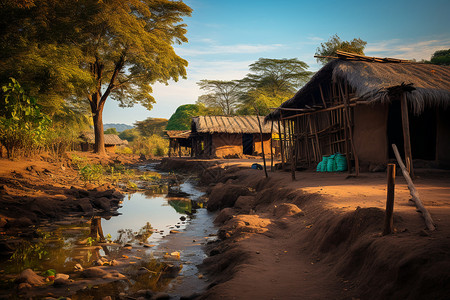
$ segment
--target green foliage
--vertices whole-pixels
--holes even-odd
[[[240,87],[238,81],[206,80],[202,80],[199,82],[197,82],[200,88],[207,93],[199,96],[197,103],[203,104],[207,107],[217,111],[221,115],[233,115],[237,107],[241,93]]]
[[[239,87],[242,92],[240,99],[238,114],[255,114],[255,106],[261,115],[265,115],[270,112],[269,107],[277,107],[283,102],[287,100],[293,96],[300,86],[307,82],[313,73],[305,70],[309,67],[305,62],[301,61],[296,58],[288,59],[277,59],[261,58],[250,66],[250,73],[243,79],[239,81]]]
[[[11,78],[9,83],[2,87],[2,96],[0,100],[0,141],[7,150],[8,159],[18,150],[24,150],[25,154],[29,154],[33,151],[44,146],[45,136],[50,125],[51,121],[49,117],[41,112],[40,107],[36,102],[36,99],[27,95],[22,87],[15,79]]]
[[[450,49],[446,50],[441,50],[435,51],[430,60],[430,63],[440,65],[450,65]]]
[[[103,179],[103,176],[104,170],[102,165],[91,164],[87,164],[80,168],[80,174],[83,180],[91,182],[95,181],[99,181]]]
[[[131,129],[129,129],[122,131],[119,135],[119,137],[123,140],[128,140],[126,141],[131,142],[133,141],[137,138],[141,136],[140,135],[139,131],[135,128]]]
[[[92,237],[88,237],[86,241],[86,244],[89,246],[91,246],[97,242],[97,241],[96,239]]]
[[[339,36],[336,34],[330,38],[327,42],[321,43],[320,47],[317,48],[315,55],[320,56],[336,56],[336,50],[340,50],[343,51],[357,54],[364,55],[364,49],[367,43],[367,42],[359,38],[355,38],[350,41],[342,41]],[[320,57],[316,60],[324,65],[334,58]]]
[[[164,132],[163,132],[167,126],[168,120],[163,118],[148,118],[142,121],[138,121],[134,124],[142,136],[150,136],[155,134],[158,135],[163,136]]]
[[[169,141],[157,135],[153,135],[149,137],[141,137],[133,141],[130,146],[135,154],[140,154],[153,157],[156,156],[163,156],[168,153]]]
[[[204,115],[211,115],[215,113],[215,111],[211,109],[206,108],[204,104],[198,103],[200,104],[187,104],[179,106],[175,112],[170,118],[166,127],[166,130],[191,130],[191,121],[192,117]]]
[[[129,147],[125,146],[121,146],[116,149],[115,153],[122,154],[133,154],[133,150]]]
[[[187,62],[176,54],[173,45],[187,42],[186,29],[183,18],[191,14],[191,8],[181,1],[161,0],[115,0],[107,1],[87,0],[83,1],[61,0],[42,0],[36,5],[18,5],[12,1],[3,2],[0,12],[0,21],[2,46],[0,52],[2,58],[0,72],[0,83],[5,83],[5,77],[14,76],[26,83],[26,87],[42,96],[42,105],[50,110],[56,110],[68,101],[88,100],[94,120],[94,125],[97,129],[105,101],[110,97],[119,101],[121,106],[131,106],[138,102],[150,110],[155,100],[151,94],[151,84],[158,82],[167,83],[171,80],[177,81],[180,77],[185,78]],[[103,145],[97,144],[96,151],[104,152]]]
[[[106,134],[114,134],[118,135],[119,134],[116,129],[117,128],[109,128],[103,132]]]

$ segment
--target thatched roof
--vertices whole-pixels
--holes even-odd
[[[192,126],[191,124],[192,133],[198,132],[199,133],[260,133],[257,116],[201,116],[192,118]],[[262,133],[271,133],[271,124],[264,124],[264,117],[260,116],[259,117],[262,128]],[[277,133],[278,128],[276,122],[273,129]]]
[[[117,145],[128,144],[121,140],[118,135],[112,134],[104,134],[105,145]],[[88,143],[93,144],[95,143],[95,134],[92,132],[83,132],[80,137],[85,141]]]
[[[183,130],[185,131],[179,130],[166,130],[165,133],[169,139],[188,139],[190,135],[191,131],[189,130]]]
[[[450,107],[450,67],[437,65],[387,60],[386,62],[362,60],[350,60],[341,58],[331,61],[318,71],[305,86],[300,89],[292,98],[288,100],[266,117],[266,120],[280,119],[281,113],[281,108],[294,108],[298,109],[305,108],[311,109],[323,107],[319,85],[325,90],[332,80],[336,82],[341,81],[347,81],[351,87],[355,90],[358,100],[373,103],[382,103],[392,101],[395,97],[394,92],[399,89],[406,90],[407,101],[416,113],[420,113],[426,106],[443,107]],[[296,113],[291,111],[283,111],[283,117]]]

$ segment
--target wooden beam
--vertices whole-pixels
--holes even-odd
[[[279,137],[280,145],[281,157],[282,169],[284,169],[284,147],[282,139],[281,128],[281,123],[279,119],[278,121],[278,127]]]
[[[394,164],[388,164],[387,173],[387,193],[386,210],[384,226],[383,235],[385,235],[389,234],[393,232],[393,210],[394,206],[395,188],[395,183],[396,165]]]
[[[401,96],[401,104],[402,126],[404,142],[405,161],[407,170],[411,177],[414,177],[412,158],[411,146],[410,137],[409,120],[407,103],[406,94],[404,91]]]
[[[418,210],[419,211],[421,212],[424,219],[427,227],[430,231],[434,231],[435,230],[435,226],[430,214],[427,210],[423,205],[422,201],[420,199],[419,194],[413,183],[413,182],[400,156],[398,149],[395,144],[391,144],[398,163],[400,166],[402,170],[403,175],[407,182],[410,193],[412,197],[412,199],[415,203]]]

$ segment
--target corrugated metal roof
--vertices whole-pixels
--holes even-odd
[[[207,133],[260,133],[257,116],[199,116],[192,119],[192,127],[191,125],[192,132]],[[259,119],[262,127],[262,133],[271,133],[271,123],[264,124],[264,117],[259,115]],[[274,132],[277,132],[278,128],[276,123],[274,123]]]

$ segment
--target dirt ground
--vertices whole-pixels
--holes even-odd
[[[199,299],[448,299],[450,290],[450,172],[441,170],[417,169],[415,183],[423,202],[433,217],[437,230],[432,232],[426,230],[422,217],[410,203],[408,189],[401,174],[397,174],[394,213],[394,234],[382,236],[386,195],[386,173],[363,173],[358,177],[349,177],[345,174],[326,174],[309,171],[296,172],[296,181],[291,181],[291,173],[282,171],[270,172],[266,179],[263,171],[250,168],[251,164],[262,162],[258,160],[214,160],[164,159],[162,169],[199,174],[201,184],[207,187],[209,198],[208,209],[219,211],[215,223],[220,226],[218,241],[210,244],[206,250],[209,256],[202,264],[201,269],[209,286]],[[32,237],[34,225],[74,215],[90,213],[94,210],[108,211],[120,197],[110,185],[96,186],[81,181],[69,158],[57,160],[45,156],[34,159],[13,161],[0,159],[0,231],[2,235],[17,236],[18,240],[9,240],[0,242],[0,253],[8,253],[21,238]],[[137,162],[137,158],[130,159],[112,155],[106,159],[89,154],[87,158],[97,161],[127,163]]]
[[[180,160],[162,163],[165,168],[201,170],[200,175],[204,183],[209,183],[209,210],[221,210],[215,222],[222,227],[219,231],[220,241],[209,247],[209,256],[202,266],[212,282],[202,299],[448,299],[450,288],[450,172],[441,170],[417,169],[414,182],[424,204],[431,214],[437,229],[432,232],[428,231],[422,218],[410,201],[409,191],[401,173],[397,174],[395,190],[394,224],[395,233],[382,237],[386,196],[386,173],[363,173],[358,177],[349,177],[345,174],[326,174],[309,171],[297,172],[295,181],[291,181],[291,173],[282,171],[269,172],[269,179],[264,178],[264,171],[249,169],[254,160],[190,161]]]

